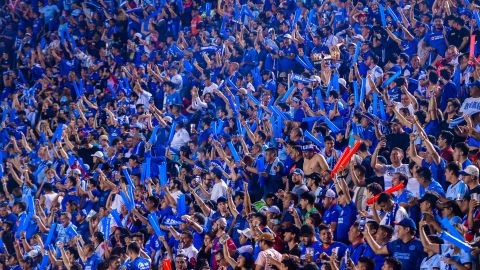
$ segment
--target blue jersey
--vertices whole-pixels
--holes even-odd
[[[432,31],[426,35],[425,40],[432,48],[436,49],[438,54],[444,57],[447,46],[442,30],[438,31],[432,30],[434,31]]]
[[[445,193],[442,187],[437,181],[433,180],[432,181],[432,182],[426,189],[422,186],[420,186],[420,196],[423,197],[423,196],[426,192],[427,191],[433,191],[437,192],[440,196],[445,197]]]
[[[338,222],[336,230],[336,238],[334,238],[338,241],[345,242],[343,243],[348,242],[348,232],[352,224],[355,222],[357,214],[357,209],[354,202],[352,200],[350,203],[345,206],[341,208],[341,210],[339,214]]]
[[[419,269],[422,261],[426,254],[423,249],[423,246],[420,240],[416,239],[413,239],[406,243],[399,239],[387,243],[386,247],[390,255],[398,259],[402,264],[402,270]]]
[[[98,255],[94,253],[93,255],[88,258],[87,259],[85,263],[85,267],[83,268],[86,270],[93,270],[98,269],[98,265],[102,262],[102,260]]]
[[[340,206],[337,204],[333,204],[329,209],[325,210],[323,219],[325,223],[327,225],[333,222],[338,222],[338,220],[341,210]]]
[[[136,259],[128,263],[127,268],[127,270],[149,270],[150,268],[150,264],[152,263],[146,259],[141,257],[137,257]]]

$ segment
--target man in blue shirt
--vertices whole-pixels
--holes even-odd
[[[336,231],[338,219],[341,211],[342,210],[340,206],[335,202],[335,193],[332,189],[328,189],[325,194],[325,196],[322,201],[324,208],[326,209],[323,216],[323,221],[324,219],[325,224],[330,225],[331,230],[334,232]]]
[[[126,267],[127,270],[146,270],[150,269],[150,261],[140,256],[140,247],[136,242],[129,244],[127,248],[127,254],[130,258],[128,263]]]
[[[445,198],[445,193],[441,185],[436,181],[432,179],[432,174],[430,170],[430,169],[422,167],[417,170],[417,179],[420,184],[420,196],[423,196],[426,192],[427,191],[431,191],[436,193],[440,196]]]
[[[402,264],[402,270],[415,269],[420,269],[420,265],[423,259],[426,255],[423,248],[421,241],[415,238],[416,225],[414,221],[408,217],[405,218],[397,224],[398,228],[398,239],[388,243],[384,246],[380,246],[373,238],[367,226],[366,227],[366,240],[370,246],[377,255],[390,255],[399,259]]]

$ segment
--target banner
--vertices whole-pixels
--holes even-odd
[[[475,98],[471,97],[466,99],[465,100],[462,104],[460,111],[461,112],[465,115],[472,115],[478,112],[480,112],[480,98]]]

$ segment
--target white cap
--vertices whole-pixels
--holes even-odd
[[[286,34],[285,33],[284,38],[292,39],[292,36],[290,34]]]
[[[479,169],[474,165],[469,165],[463,170],[459,172],[461,175],[465,175],[474,176],[478,178],[479,176]]]
[[[328,198],[335,198],[336,196],[335,192],[331,189],[328,189],[326,192],[325,197]]]
[[[338,79],[339,84],[346,88],[346,83],[345,79],[341,78]]]
[[[279,215],[277,214],[281,214],[281,213],[280,209],[276,206],[272,206],[268,208],[267,211],[268,212],[269,212]]]
[[[247,228],[243,230],[238,230],[237,228],[237,232],[240,234],[241,234],[250,239],[252,239],[253,236],[252,235],[250,228]]]
[[[80,169],[77,168],[73,170],[73,174],[81,175],[82,174],[80,170]]]
[[[103,158],[104,156],[103,152],[99,151],[96,151],[92,156],[91,154],[92,157]]]

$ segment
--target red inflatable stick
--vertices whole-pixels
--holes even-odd
[[[350,150],[350,146],[347,146],[337,162],[337,163],[332,170],[331,174],[332,176],[333,177],[337,172],[340,166],[340,165],[345,157],[347,154],[348,156],[348,154]]]
[[[405,187],[403,183],[401,183],[388,189],[383,192],[390,194],[399,190]],[[375,195],[377,196],[372,197],[367,200],[367,204],[371,205],[372,204],[377,201],[380,194]]]
[[[357,141],[354,145],[353,147],[348,154],[342,161],[343,162],[339,165],[339,169],[345,167],[352,157],[357,151],[361,143],[360,141]]]
[[[163,268],[163,270],[172,270],[171,263],[170,259],[165,259],[162,264]]]

